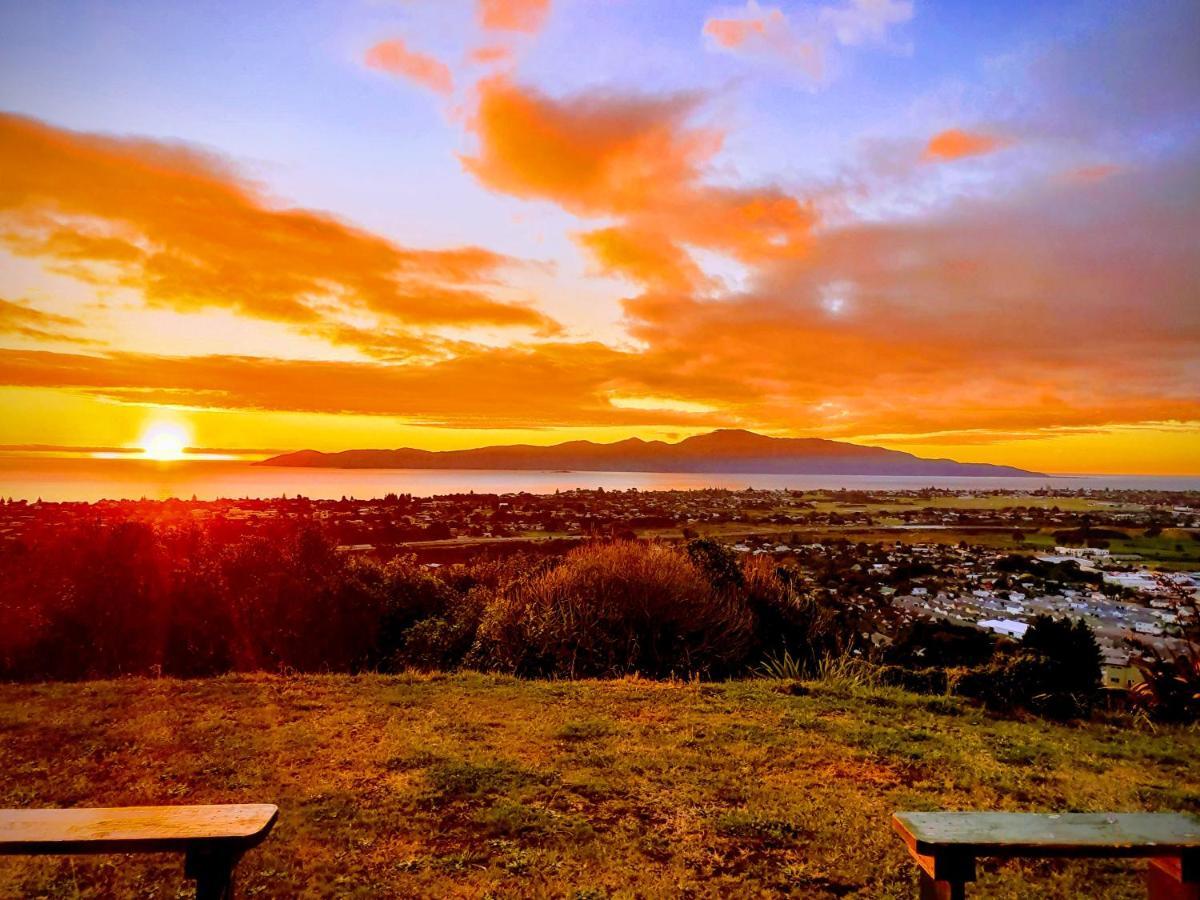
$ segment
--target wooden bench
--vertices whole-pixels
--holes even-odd
[[[242,854],[264,841],[279,815],[275,805],[257,804],[249,805],[165,806],[110,808],[57,809],[0,809],[0,855],[34,855],[184,852],[186,875],[196,880],[197,900],[227,900],[233,896],[233,871]]]
[[[1178,813],[1087,813],[1041,814],[983,812],[903,812],[893,815],[893,824],[921,869],[920,894],[922,900],[956,900],[965,896],[965,885],[975,879],[975,858],[983,856],[1010,858],[1149,858],[1147,878],[1149,896],[1155,900],[1200,899],[1200,819]]]

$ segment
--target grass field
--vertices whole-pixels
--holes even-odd
[[[0,688],[0,806],[44,806],[273,801],[283,809],[276,832],[240,866],[242,896],[565,897],[913,897],[916,873],[887,822],[893,809],[1200,810],[1200,787],[1192,764],[1200,753],[1200,731],[1148,731],[1117,721],[1074,727],[991,718],[962,702],[831,680],[810,683],[801,697],[770,680],[723,683],[539,682],[468,674],[451,676],[235,677],[190,682],[138,680]],[[183,896],[180,860],[156,857],[0,859],[0,895],[7,897]],[[1139,897],[1142,890],[1137,865],[1112,862],[986,864],[974,897]]]

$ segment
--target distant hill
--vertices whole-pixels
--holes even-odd
[[[980,463],[962,463],[947,459],[925,459],[900,451],[815,438],[775,438],[743,430],[720,430],[671,443],[632,438],[609,445],[577,440],[547,447],[527,445],[496,446],[465,450],[433,451],[414,449],[376,450],[350,450],[334,453],[305,450],[284,454],[255,464],[284,467],[602,471],[777,474],[976,476],[1034,476],[1042,474],[1012,467]]]

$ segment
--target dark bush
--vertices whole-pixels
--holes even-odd
[[[974,666],[988,662],[992,656],[996,642],[993,636],[974,627],[956,625],[949,622],[918,619],[900,633],[884,655],[885,662],[912,668]]]
[[[752,622],[752,646],[757,648],[759,662],[766,656],[794,660],[805,675],[812,673],[820,661],[831,656],[839,656],[849,649],[854,631],[840,621],[835,611],[799,589],[769,559],[758,557],[747,561],[742,570],[743,581],[740,593]]]
[[[949,678],[946,668],[927,668],[913,669],[892,665],[883,665],[878,668],[877,673],[880,683],[900,687],[915,693],[930,694],[943,694],[948,690]]]
[[[744,660],[751,636],[752,618],[734,594],[714,588],[708,577],[683,553],[667,545],[615,542],[584,546],[569,553],[557,567],[516,585],[496,597],[483,615],[474,659],[486,666],[526,676],[599,677],[637,673],[653,677],[690,674],[716,674],[734,671]]]
[[[1056,693],[1072,695],[1081,706],[1089,709],[1101,689],[1101,653],[1090,625],[1081,620],[1056,619],[1040,614],[1030,624],[1021,642],[1023,652],[1039,655],[1054,668],[1053,684],[1047,686]]]
[[[1064,720],[1087,714],[1091,710],[1092,698],[1062,690],[1059,681],[1059,667],[1052,661],[1040,655],[1025,652],[999,657],[989,664],[971,669],[949,670],[948,687],[951,693],[977,700],[993,711],[1010,712],[1021,709],[1050,718]]]

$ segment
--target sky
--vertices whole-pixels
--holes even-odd
[[[336,2],[52,2],[0,4],[0,446],[127,447],[167,424],[200,448],[466,447],[497,443],[680,438],[723,426],[875,444],[925,455],[1015,465],[1051,472],[1198,474],[1200,457],[1200,7],[1190,0],[1119,3],[855,0],[707,3],[702,0],[340,0]]]

